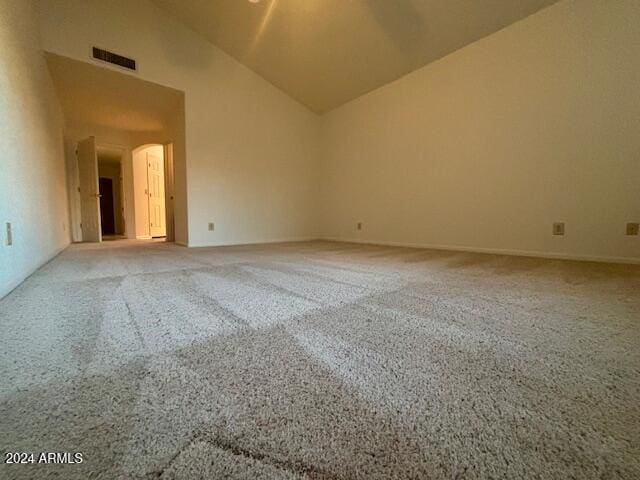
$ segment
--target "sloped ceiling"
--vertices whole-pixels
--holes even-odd
[[[141,80],[130,75],[46,52],[46,60],[67,122],[110,128],[123,131],[140,132],[161,131],[169,126],[177,110],[182,107],[184,96],[183,92]]]
[[[325,112],[381,86],[556,2],[556,0],[260,0],[256,3],[246,0],[151,0],[156,4],[276,86],[317,113]]]

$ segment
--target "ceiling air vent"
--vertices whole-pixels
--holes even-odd
[[[131,70],[136,71],[136,61],[132,59],[95,47],[93,47],[92,52],[93,58],[113,64]]]

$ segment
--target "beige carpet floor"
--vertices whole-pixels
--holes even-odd
[[[0,301],[0,444],[2,452],[82,452],[83,463],[70,465],[0,465],[0,478],[112,479],[116,478],[419,479],[640,479],[640,267],[320,242],[238,247],[189,249],[170,244],[122,242],[72,246]]]

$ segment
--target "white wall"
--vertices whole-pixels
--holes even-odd
[[[66,179],[62,135],[62,115],[41,49],[35,13],[31,1],[0,0],[0,228],[0,297],[4,296],[37,268],[65,247],[69,242]],[[11,222],[13,230],[13,246],[6,246],[5,222]]]
[[[45,50],[79,60],[89,61],[90,46],[95,45],[131,56],[138,61],[140,78],[185,91],[186,166],[176,163],[176,190],[187,188],[189,245],[206,245],[317,237],[316,205],[318,178],[318,118],[304,107],[145,0],[42,0],[40,4],[42,36]],[[215,232],[208,232],[207,222],[216,222]],[[180,227],[176,224],[176,237]]]
[[[185,91],[186,163],[176,164],[176,193],[187,191],[181,208],[190,245],[244,243],[323,236],[342,239],[574,257],[632,260],[640,258],[638,238],[624,236],[624,224],[640,217],[638,151],[640,34],[638,1],[565,0],[319,118],[145,0],[42,0],[39,4],[44,49],[87,62],[90,47],[95,44],[138,59],[141,78]],[[567,233],[563,238],[550,235],[552,221],[566,221]],[[207,231],[207,222],[216,222],[215,232]],[[363,231],[355,230],[356,222],[363,222]]]
[[[640,237],[625,237],[625,223],[640,221],[640,3],[636,0],[565,0],[323,116],[323,176],[322,215],[324,236],[341,239],[546,254],[585,258],[640,259]],[[566,221],[566,236],[551,236],[554,221]],[[363,222],[363,230],[356,230],[356,222]]]

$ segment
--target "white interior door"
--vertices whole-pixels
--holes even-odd
[[[164,174],[164,163],[162,157],[149,152],[147,154],[147,166],[148,172],[147,176],[148,182],[149,211],[150,237],[166,237],[165,193]]]
[[[90,137],[78,143],[77,152],[80,192],[82,241],[87,242],[102,242],[99,198],[99,181],[95,137]]]

